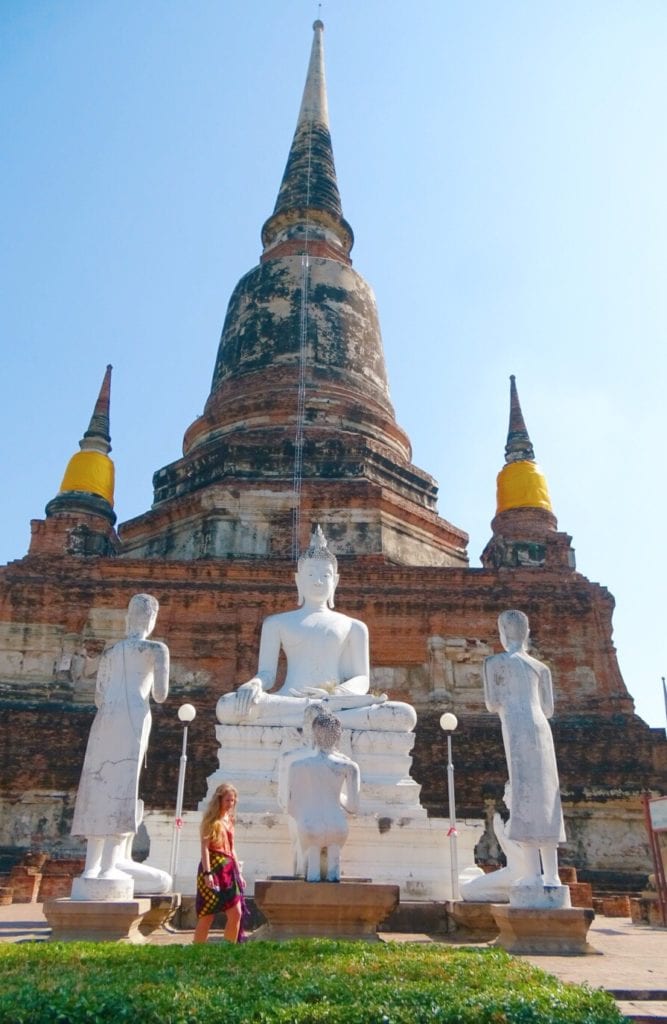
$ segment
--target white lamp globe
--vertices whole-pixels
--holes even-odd
[[[457,728],[458,720],[454,714],[450,712],[445,712],[440,718],[439,722],[442,729],[447,732],[452,732]]]
[[[196,716],[196,709],[192,704],[186,703],[179,707],[178,712],[178,716],[179,720],[187,724],[193,721]]]

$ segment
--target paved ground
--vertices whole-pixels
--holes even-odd
[[[625,1014],[638,1021],[667,1021],[667,929],[647,926],[634,926],[628,918],[607,918],[597,916],[589,932],[589,943],[598,951],[598,955],[566,957],[542,956],[528,956],[527,960],[564,981],[604,988],[613,994]],[[14,904],[8,907],[0,907],[0,942],[18,942],[47,939],[50,932],[40,904]],[[189,944],[192,940],[192,931],[169,931],[162,929],[150,938],[156,944]],[[428,942],[444,942],[445,937],[416,934],[386,933],[381,937],[386,940]]]

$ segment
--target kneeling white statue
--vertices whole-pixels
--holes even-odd
[[[262,625],[258,672],[252,679],[242,684],[236,692],[223,695],[217,703],[217,719],[224,724],[259,724],[301,725],[305,708],[313,700],[322,701],[328,710],[338,715],[345,728],[406,732],[414,728],[417,714],[409,704],[388,701],[386,695],[369,695],[370,677],[368,631],[364,623],[334,610],[334,593],[339,580],[336,558],[329,549],[319,525],[313,533],[310,546],[300,557],[295,577],[300,605],[296,610],[269,616]],[[275,694],[267,693],[275,684],[281,647],[287,659],[287,672],[284,684]]]
[[[151,726],[150,697],[161,703],[167,699],[169,682],[169,651],[165,644],[148,639],[155,625],[159,606],[155,597],[139,593],[130,599],[127,616],[127,636],[103,653],[97,676],[95,699],[98,710],[90,730],[75,806],[71,834],[87,838],[87,851],[84,872],[80,879],[74,879],[72,899],[95,899],[132,898],[134,885],[132,874],[124,869],[131,860],[128,850],[143,817],[143,802],[138,799],[139,776],[147,748]]]
[[[347,814],[356,814],[359,809],[360,775],[358,764],[335,749],[342,732],[340,720],[334,715],[322,710],[312,721],[312,738],[315,749],[311,755],[302,756],[292,762],[287,769],[287,812],[295,821],[299,847],[298,856],[303,859],[303,869],[307,882],[325,881],[334,882],[340,881],[340,853],[348,835]],[[327,865],[322,879],[321,864],[323,854]]]

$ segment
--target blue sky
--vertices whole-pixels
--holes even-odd
[[[332,134],[344,211],[355,232],[354,265],[376,290],[396,418],[412,438],[415,462],[440,482],[439,513],[469,532],[471,566],[488,540],[507,426],[509,373],[514,373],[538,460],[546,474],[560,528],[572,534],[580,572],[609,588],[617,600],[614,637],[623,674],[641,715],[654,726],[666,721],[659,678],[667,672],[665,588],[665,337],[667,333],[667,136],[663,123],[667,82],[667,5],[661,0],[526,2],[330,0],[322,4]],[[3,340],[0,564],[26,554],[30,519],[41,517],[86,426],[107,361],[113,363],[112,434],[117,476],[116,506],[120,522],[150,507],[152,472],[180,455],[183,433],[205,404],[227,300],[235,283],[259,258],[261,225],[272,210],[299,108],[317,4],[295,0],[5,0],[0,6],[0,125],[5,151],[0,173],[1,261],[0,331]]]

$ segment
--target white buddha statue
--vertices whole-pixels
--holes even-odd
[[[527,653],[529,622],[527,616],[519,610],[508,610],[501,613],[498,620],[500,638],[505,652],[487,657],[484,663],[484,692],[487,709],[500,715],[511,790],[511,809],[506,838],[520,845],[523,856],[523,876],[515,881],[514,885],[560,886],[557,858],[557,845],[565,841],[558,772],[549,718],[553,715],[554,707],[551,673],[548,667]]]
[[[155,625],[159,607],[157,599],[147,594],[136,594],[129,602],[126,624],[126,638],[116,643],[103,653],[98,670],[95,699],[98,710],[91,727],[76,800],[71,833],[88,839],[84,873],[73,885],[73,899],[94,898],[95,890],[111,894],[133,894],[132,873],[124,869],[131,861],[131,841],[142,820],[144,803],[138,798],[139,778],[148,744],[151,725],[150,697],[160,704],[167,699],[169,687],[169,651],[165,644],[149,639]]]
[[[370,676],[368,630],[364,623],[334,610],[334,595],[339,579],[336,559],[329,549],[320,526],[312,534],[310,546],[299,559],[295,577],[300,605],[294,610],[269,616],[262,625],[258,673],[232,693],[223,695],[216,706],[218,720],[224,724],[301,725],[306,706],[313,701],[322,702],[326,709],[336,714],[345,728],[372,730],[411,731],[416,723],[416,715],[411,705],[388,701],[386,695],[374,696],[369,694]],[[287,658],[287,672],[284,684],[275,694],[267,692],[275,685],[280,648]]]

